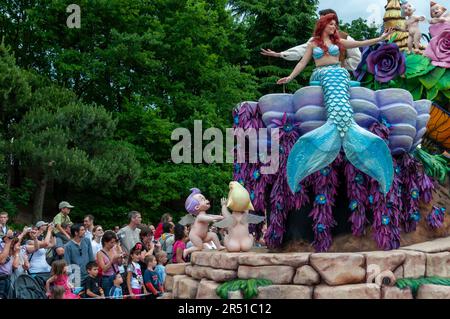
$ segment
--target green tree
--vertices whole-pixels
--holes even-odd
[[[259,94],[278,93],[283,89],[275,81],[281,77],[287,76],[295,66],[295,63],[281,59],[265,57],[260,54],[261,48],[269,48],[275,51],[283,51],[289,48],[299,45],[308,41],[312,34],[317,16],[316,12],[318,3],[318,0],[234,0],[229,2],[235,19],[239,20],[245,27],[247,46],[250,49],[251,55],[248,63],[255,69],[255,74],[258,79]],[[299,84],[307,84],[312,71],[313,66],[309,65],[304,72],[302,72],[296,80],[287,85],[287,88],[292,91],[298,89]]]
[[[140,173],[140,168],[134,157],[133,149],[125,144],[112,140],[116,124],[111,115],[104,108],[79,102],[63,106],[54,111],[43,108],[31,109],[20,122],[13,127],[16,137],[10,147],[12,153],[21,163],[22,167],[26,169],[37,185],[33,201],[33,214],[34,220],[42,219],[42,210],[47,186],[50,180],[63,181],[80,188],[89,189],[101,188],[103,192],[110,190],[131,189]]]
[[[341,30],[349,34],[356,40],[362,40],[375,38],[379,35],[379,31],[380,27],[379,27],[374,24],[368,25],[366,20],[361,18],[357,18],[359,19],[354,20],[350,23],[343,23],[341,20],[340,26]]]
[[[14,5],[0,3],[0,31],[7,44],[11,46],[20,67],[34,70],[54,84],[70,89],[85,102],[104,106],[117,121],[117,128],[112,139],[126,141],[144,169],[133,190],[119,194],[111,192],[101,200],[94,200],[91,210],[102,211],[101,205],[114,206],[105,199],[111,199],[117,207],[132,207],[143,211],[144,215],[159,214],[174,202],[178,211],[182,209],[182,199],[198,179],[198,167],[207,176],[231,176],[231,169],[227,166],[170,165],[171,131],[177,127],[192,128],[194,119],[203,120],[204,129],[212,126],[223,128],[231,126],[231,112],[237,103],[258,98],[256,80],[249,62],[251,53],[247,46],[245,29],[242,23],[234,19],[224,0],[81,0],[77,2],[81,8],[81,29],[67,29],[65,8],[74,1],[69,0],[41,1],[15,0]],[[45,107],[52,114],[65,105],[73,104],[69,95],[63,96],[48,83],[42,87],[31,88],[33,105]],[[215,178],[209,183],[203,182],[205,194],[216,187],[226,188],[228,181],[223,184],[221,179]],[[150,196],[160,178],[164,180],[164,187],[157,191],[171,196]],[[90,193],[80,189],[78,198],[98,198],[98,189]],[[46,171],[55,171],[54,167],[47,168],[48,162],[42,160],[40,167]],[[80,154],[79,165],[86,165],[85,159]],[[174,184],[180,185],[175,191],[167,187]],[[60,99],[66,101],[60,105],[54,102]],[[65,139],[53,141],[65,145]],[[44,134],[36,128],[35,134]]]

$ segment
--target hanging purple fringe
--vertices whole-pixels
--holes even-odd
[[[402,177],[403,189],[402,198],[404,207],[402,211],[401,221],[405,232],[409,233],[416,230],[417,223],[420,219],[419,206],[420,190],[417,184],[418,178],[418,162],[409,154],[404,154],[400,161],[400,166],[402,173]]]
[[[331,247],[332,241],[331,229],[336,225],[336,221],[334,220],[332,208],[335,203],[335,199],[337,192],[337,188],[339,184],[338,177],[338,170],[341,169],[342,157],[340,154],[337,159],[329,166],[309,176],[309,181],[313,190],[315,197],[313,208],[309,215],[313,220],[313,228],[315,236],[314,240],[312,244],[316,251],[321,252],[325,252]]]
[[[434,188],[433,180],[427,175],[426,175],[424,171],[423,166],[420,162],[416,160],[418,165],[420,165],[420,170],[418,170],[417,179],[418,177],[418,184],[420,192],[420,199],[426,203],[430,203],[432,200],[432,195]]]
[[[255,214],[264,216],[265,208],[265,195],[269,178],[265,175],[261,175],[261,168],[263,164],[259,161],[256,163],[249,163],[248,149],[245,158],[245,163],[237,163],[237,154],[235,154],[235,160],[233,172],[233,178],[244,186],[248,191],[253,205],[255,209]],[[245,130],[250,129],[257,129],[264,128],[264,125],[259,107],[256,103],[242,103],[239,108],[235,109],[233,112],[233,128],[241,128]],[[261,233],[262,224],[255,225],[250,223],[249,228],[250,233],[256,233],[258,239]]]
[[[352,232],[354,236],[363,236],[365,233],[365,229],[368,222],[366,215],[366,207],[368,203],[368,194],[367,181],[368,177],[363,173],[354,167],[350,162],[346,162],[345,167],[345,173],[347,185],[347,195],[350,200],[349,208],[352,213],[349,220],[352,224]]]
[[[289,211],[300,209],[309,200],[305,193],[305,184],[303,183],[300,191],[295,194],[293,194],[287,183],[286,169],[288,157],[290,151],[299,137],[297,130],[298,124],[296,125],[288,121],[286,112],[281,121],[274,119],[273,122],[280,130],[279,141],[280,152],[279,157],[279,169],[273,181],[270,196],[271,213],[270,218],[271,222],[267,231],[265,240],[268,247],[272,248],[279,247],[282,243],[286,225],[287,216]]]
[[[394,180],[390,190],[386,197],[383,194],[380,189],[378,182],[373,179],[368,177],[369,181],[368,185],[369,193],[367,203],[369,208],[371,206],[373,214],[373,222],[372,227],[374,239],[380,249],[386,250],[395,249],[400,246],[400,221],[401,201],[399,197],[399,193],[401,189],[400,179],[399,176],[394,175]],[[390,131],[388,127],[381,123],[375,123],[371,126],[370,131],[384,140],[387,141],[389,137]]]
[[[442,227],[444,222],[445,214],[445,208],[439,208],[435,206],[433,206],[431,211],[428,215],[427,218],[427,222],[430,227],[434,229],[436,229]]]

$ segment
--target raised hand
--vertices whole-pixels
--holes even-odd
[[[395,28],[390,28],[386,30],[385,31],[381,37],[382,40],[385,40],[386,39],[396,31]]]
[[[262,48],[260,53],[265,56],[276,57],[280,57],[281,55],[280,53],[273,51],[269,49],[264,49]]]
[[[228,202],[227,198],[222,198],[221,201],[221,206],[226,206],[227,204],[227,200]]]
[[[287,77],[282,78],[277,81],[277,84],[284,84],[288,83],[293,79],[289,76]]]

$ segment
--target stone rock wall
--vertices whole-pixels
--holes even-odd
[[[450,237],[448,237],[387,252],[381,251],[354,253],[262,253],[258,252],[232,253],[213,251],[194,252],[190,263],[167,266],[166,294],[164,298],[187,299],[217,299],[216,288],[223,282],[238,278],[242,279],[259,278],[272,280],[273,285],[259,288],[258,299],[414,299],[411,289],[402,290],[394,286],[396,278],[416,278],[428,276],[450,277]],[[439,298],[450,299],[450,287],[434,285],[422,285],[417,293],[416,299],[434,299]],[[229,299],[240,299],[243,295],[239,292],[230,292]]]

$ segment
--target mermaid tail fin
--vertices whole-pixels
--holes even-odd
[[[289,186],[294,193],[299,191],[299,183],[307,176],[327,166],[333,162],[340,152],[342,141],[335,124],[328,120],[324,125],[300,137],[291,150],[288,158],[287,167],[287,181]]]
[[[344,137],[343,146],[347,158],[351,163],[351,164],[366,174],[378,181],[384,194],[387,194],[391,187],[393,179],[393,164],[390,151],[386,143],[379,137],[360,127],[356,123],[352,123]]]

